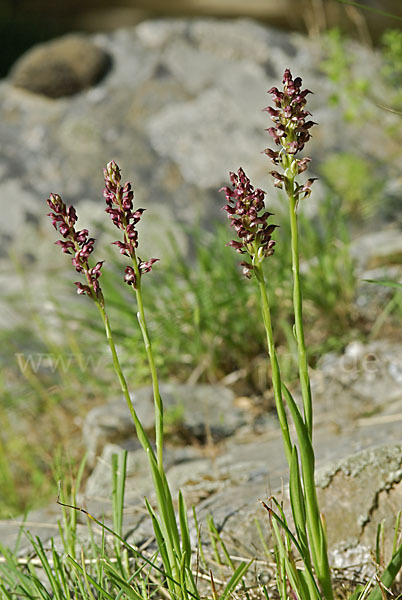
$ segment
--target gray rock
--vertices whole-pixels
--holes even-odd
[[[58,98],[64,96],[70,96],[97,83],[110,66],[110,59],[107,53],[93,43],[85,35],[72,34],[37,46],[30,50],[21,57],[14,66],[11,73],[11,79],[14,85],[37,94],[41,94],[50,98]]]
[[[243,411],[236,406],[234,394],[229,389],[215,385],[193,385],[165,383],[160,386],[160,392],[164,403],[165,419],[168,429],[183,440],[204,441],[210,433],[215,441],[231,435],[242,425],[246,423],[247,419]],[[123,398],[91,410],[87,415],[83,428],[83,437],[89,452],[89,459],[92,463],[105,442],[120,442],[126,439],[136,437],[131,415]],[[146,431],[152,434],[154,427],[154,412],[152,386],[137,390],[134,394],[132,400],[137,413]]]
[[[366,234],[354,240],[351,246],[351,254],[354,259],[358,261],[359,266],[363,269],[373,269],[387,265],[400,265],[402,262],[402,234],[400,229],[389,228],[382,230]]]
[[[343,355],[339,356],[329,353],[320,359],[317,370],[313,375],[312,382],[318,417],[326,415],[336,419],[337,411],[346,418],[345,426],[348,418],[350,423],[355,423],[357,419],[369,424],[371,416],[374,423],[379,414],[390,415],[400,412],[402,404],[401,379],[402,351],[399,343],[377,340],[365,345],[357,341],[348,345]],[[334,398],[337,398],[335,408],[333,402]]]
[[[321,509],[325,516],[328,532],[328,542],[330,548],[338,547],[338,554],[341,547],[352,547],[360,544],[373,547],[376,537],[377,527],[382,521],[384,528],[386,550],[385,561],[390,559],[394,534],[395,518],[402,505],[402,445],[383,446],[356,454],[327,467],[317,475],[318,496]]]

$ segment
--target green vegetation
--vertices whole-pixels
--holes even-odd
[[[402,110],[402,93],[401,89],[402,85],[402,31],[396,29],[394,30],[387,30],[382,37],[382,52],[384,64],[383,70],[383,74],[392,90],[392,95],[390,99],[392,108],[398,110]]]
[[[6,517],[32,506],[53,494],[55,489],[50,457],[56,447],[68,448],[71,460],[78,460],[82,452],[82,443],[77,419],[83,418],[89,408],[106,401],[105,390],[113,398],[118,392],[102,341],[103,331],[88,303],[71,295],[70,284],[66,282],[66,301],[62,306],[52,299],[52,321],[55,331],[51,339],[45,333],[47,326],[32,302],[30,306],[14,297],[10,299],[26,318],[25,326],[1,332],[3,370],[1,382],[1,420],[9,425],[1,430],[0,515]],[[245,383],[251,395],[266,393],[270,386],[268,373],[262,378],[257,376],[265,350],[265,336],[253,288],[240,276],[237,257],[224,246],[228,239],[227,225],[218,225],[210,233],[197,229],[186,232],[194,247],[191,262],[184,262],[177,248],[163,269],[156,266],[143,291],[158,369],[162,378],[185,382],[218,382],[228,374],[243,369]],[[309,363],[314,365],[316,358],[329,351],[341,351],[350,340],[365,336],[370,324],[362,321],[353,306],[357,282],[349,252],[348,215],[335,193],[326,196],[313,220],[300,215],[300,240]],[[109,303],[111,322],[116,323],[115,338],[120,350],[121,362],[132,388],[148,384],[146,353],[134,322],[128,291],[122,286],[117,257],[110,252],[107,261],[110,268],[103,275],[102,286]],[[287,376],[293,372],[296,359],[291,317],[291,287],[288,277],[289,255],[277,252],[274,269],[271,264],[264,265],[264,271],[272,286],[271,309],[277,328],[275,335],[281,362]],[[289,247],[290,234],[285,215],[277,213],[273,220],[280,225],[275,237],[282,247]],[[346,171],[345,181],[355,173]]]
[[[85,230],[75,231],[76,213],[53,194],[48,201],[63,250],[73,249],[75,270],[87,278],[76,286],[80,294],[89,296],[99,310],[101,321],[96,321],[88,301],[53,303],[51,334],[27,292],[22,310],[31,309],[26,327],[2,334],[7,362],[0,382],[2,387],[0,450],[1,517],[32,506],[40,493],[42,503],[55,488],[49,476],[78,469],[77,480],[58,494],[64,517],[58,526],[63,549],[26,534],[36,559],[19,558],[17,549],[0,548],[0,600],[16,598],[147,599],[163,595],[173,600],[199,600],[207,594],[215,600],[228,600],[238,587],[245,599],[251,598],[247,575],[252,563],[239,559],[237,564],[227,550],[212,519],[207,520],[208,535],[216,559],[209,564],[200,547],[195,566],[187,509],[182,494],[173,500],[164,469],[163,454],[165,427],[181,422],[180,406],[168,413],[164,422],[157,377],[179,380],[217,382],[235,371],[243,371],[251,396],[267,392],[274,397],[290,473],[290,495],[293,523],[288,523],[281,503],[274,499],[262,503],[269,515],[275,548],[268,556],[276,561],[277,592],[282,600],[295,596],[301,600],[333,600],[335,589],[328,557],[325,525],[320,515],[314,480],[313,409],[308,371],[318,354],[341,349],[352,338],[365,337],[368,325],[352,306],[358,284],[349,251],[350,221],[374,215],[386,182],[372,173],[366,161],[350,153],[328,157],[321,169],[329,190],[310,220],[298,213],[315,179],[299,184],[296,177],[306,170],[306,159],[294,159],[310,136],[300,84],[286,71],[284,92],[272,91],[276,108],[270,113],[277,128],[270,132],[281,151],[266,153],[284,173],[272,172],[277,186],[286,190],[290,215],[265,213],[262,190],[255,190],[242,169],[231,175],[233,189],[226,186],[227,211],[240,239],[229,244],[246,256],[242,274],[257,280],[261,306],[256,297],[256,285],[239,276],[238,257],[227,249],[228,231],[219,224],[213,232],[189,231],[193,252],[189,261],[183,259],[172,239],[173,256],[142,285],[142,275],[151,270],[154,259],[144,263],[136,256],[137,236],[134,226],[142,215],[134,211],[130,186],[121,187],[118,165],[110,162],[105,173],[106,201],[114,223],[123,233],[123,241],[114,243],[133,263],[124,272],[131,289],[123,286],[120,262],[111,254],[99,287],[102,262],[89,263],[94,241]],[[74,464],[83,453],[74,420],[94,403],[120,393],[108,368],[94,356],[93,348],[102,348],[105,332],[120,387],[130,409],[137,436],[148,457],[156,499],[154,505],[144,500],[156,536],[150,553],[142,551],[123,538],[123,513],[127,454],[113,456],[113,523],[109,526],[90,515],[85,508],[77,506],[76,492],[85,474],[85,459],[78,468]],[[328,74],[347,95],[333,101],[347,101],[346,120],[357,120],[363,116],[349,100],[367,92],[366,82],[347,85],[351,63],[342,55],[339,34],[333,34],[333,54],[327,65]],[[381,600],[402,565],[402,548],[397,541],[398,515],[391,563],[382,567],[381,580],[355,590],[350,599]],[[149,382],[151,374],[156,420],[153,440],[144,430],[127,390]],[[261,389],[252,377],[255,366],[269,346],[269,377]],[[88,542],[82,544],[77,532],[78,511],[87,517]],[[295,377],[301,382],[302,408],[297,405],[287,386]],[[71,449],[72,459],[62,462],[54,444]],[[227,578],[215,581],[211,567],[216,565]],[[270,260],[274,243],[270,237],[275,228],[279,251]],[[199,573],[208,579],[207,589],[198,583]],[[386,316],[401,306],[394,301]],[[262,587],[267,600],[273,590]],[[38,419],[46,421],[39,427],[32,427]],[[132,291],[137,301],[133,310]]]

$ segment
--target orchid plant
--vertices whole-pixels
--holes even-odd
[[[261,502],[269,514],[276,545],[278,591],[283,600],[289,598],[334,600],[334,593],[328,554],[325,522],[319,508],[315,483],[315,458],[313,444],[313,408],[303,324],[302,297],[299,263],[298,209],[301,200],[310,196],[315,178],[308,178],[303,184],[297,177],[306,171],[311,159],[297,157],[311,137],[310,129],[317,123],[308,118],[312,115],[306,108],[307,97],[312,91],[302,88],[301,77],[293,78],[290,70],[286,68],[283,79],[283,91],[273,86],[268,93],[272,95],[273,105],[265,108],[275,125],[267,129],[278,149],[266,148],[265,153],[278,169],[270,171],[275,187],[285,190],[288,202],[291,237],[291,249],[293,284],[294,335],[297,342],[299,379],[302,399],[301,410],[283,381],[275,347],[269,300],[269,288],[262,267],[263,261],[273,254],[275,243],[270,237],[277,226],[267,223],[272,214],[265,210],[265,192],[254,187],[241,167],[237,173],[230,173],[231,186],[220,188],[225,194],[227,203],[224,207],[238,238],[227,243],[246,258],[240,263],[247,278],[255,277],[259,288],[263,321],[265,327],[272,374],[273,392],[289,470],[289,489],[292,515],[295,532],[291,531],[280,503],[274,497],[271,502]],[[381,597],[381,583],[367,596],[370,600]],[[394,564],[402,565],[402,545],[393,557]],[[295,548],[305,568],[298,567],[293,555]],[[290,434],[289,415],[293,423],[296,434],[295,441]]]
[[[144,262],[137,256],[138,234],[136,227],[144,211],[142,208],[134,209],[133,201],[134,195],[130,183],[121,184],[121,173],[116,163],[112,160],[104,170],[106,211],[117,228],[122,232],[123,239],[112,243],[118,247],[121,254],[129,258],[131,263],[125,269],[124,281],[132,288],[135,293],[138,311],[137,316],[147,353],[153,387],[155,410],[155,430],[156,452],[138,416],[130,395],[126,379],[121,367],[106,310],[105,301],[99,281],[102,272],[103,260],[90,267],[90,256],[94,249],[95,238],[90,238],[88,230],[76,230],[77,214],[73,206],[67,207],[59,195],[51,194],[47,203],[52,212],[48,215],[62,239],[57,241],[63,252],[72,255],[72,263],[76,271],[85,277],[85,283],[75,282],[78,294],[88,296],[95,304],[101,316],[112,357],[114,368],[134,424],[137,436],[148,457],[157,501],[157,513],[146,499],[146,505],[151,517],[163,564],[168,588],[172,598],[188,598],[188,594],[198,598],[197,590],[191,568],[191,556],[186,506],[182,495],[179,495],[180,519],[180,527],[176,521],[174,506],[163,464],[163,406],[159,391],[158,381],[152,347],[147,327],[141,290],[142,276],[151,271],[153,265],[158,259],[153,258]]]
[[[310,196],[314,177],[300,182],[299,177],[308,169],[310,158],[298,156],[311,136],[310,130],[315,125],[306,106],[309,89],[302,89],[301,77],[293,78],[290,69],[285,70],[282,91],[271,87],[273,105],[265,108],[275,125],[267,129],[277,148],[266,148],[265,153],[275,166],[271,173],[276,187],[285,191],[288,201],[290,225],[293,286],[294,329],[298,352],[298,369],[303,407],[297,404],[283,380],[275,346],[270,307],[270,290],[264,274],[263,262],[274,254],[275,241],[271,238],[277,226],[271,222],[272,213],[265,208],[265,191],[254,187],[242,168],[229,176],[231,185],[221,188],[226,197],[225,209],[237,237],[227,244],[244,257],[240,264],[246,279],[255,279],[260,293],[262,315],[271,365],[274,397],[289,471],[289,488],[293,523],[289,523],[280,503],[275,498],[261,502],[268,512],[274,535],[278,590],[282,600],[290,598],[334,600],[334,592],[328,555],[325,522],[320,512],[315,485],[315,458],[313,444],[313,408],[303,324],[302,297],[299,263],[298,209],[302,200]],[[125,267],[123,280],[129,285],[135,296],[136,314],[146,351],[153,390],[155,417],[155,449],[137,414],[119,361],[100,281],[104,260],[92,263],[95,241],[86,229],[77,229],[77,213],[73,206],[67,207],[58,194],[51,194],[47,201],[53,226],[62,237],[56,243],[64,253],[71,255],[73,267],[84,279],[75,283],[78,295],[86,296],[95,303],[103,323],[115,370],[139,440],[148,457],[156,498],[156,509],[146,500],[146,505],[153,524],[155,536],[163,569],[155,567],[163,576],[164,589],[172,600],[187,600],[201,597],[192,566],[192,552],[186,506],[181,492],[178,499],[178,520],[165,471],[163,458],[164,436],[163,402],[160,395],[156,364],[146,320],[142,291],[142,277],[151,271],[157,259],[142,260],[138,255],[139,241],[137,226],[145,210],[134,206],[134,193],[130,182],[122,184],[120,168],[112,160],[104,170],[106,211],[122,236],[112,243],[129,262]],[[402,545],[396,551],[380,582],[365,598],[380,600],[384,584],[389,586],[402,564]],[[226,600],[246,573],[249,564],[241,562],[219,597],[211,574],[213,600]],[[117,539],[126,545],[121,536],[121,518]],[[291,433],[289,422],[293,422],[295,434]]]

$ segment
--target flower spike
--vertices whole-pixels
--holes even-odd
[[[115,161],[110,161],[104,170],[105,189],[103,193],[107,206],[105,210],[109,215],[115,226],[123,232],[123,241],[118,240],[112,243],[118,247],[121,254],[131,258],[136,265],[135,269],[130,266],[126,267],[125,272],[124,280],[127,284],[132,285],[134,289],[138,289],[139,283],[139,278],[145,273],[151,271],[153,265],[158,259],[153,258],[148,261],[144,262],[136,257],[136,250],[138,247],[138,233],[136,226],[139,222],[145,209],[142,208],[134,209],[134,193],[131,185],[128,181],[122,187],[121,182],[121,172]]]
[[[279,188],[286,187],[286,179],[293,178],[297,175],[307,170],[310,158],[306,157],[299,159],[295,157],[304,147],[311,137],[310,129],[317,123],[311,120],[307,120],[311,113],[305,109],[307,95],[312,93],[309,89],[301,90],[302,81],[300,77],[293,78],[290,70],[286,68],[283,79],[283,92],[274,87],[267,92],[272,95],[274,107],[270,106],[264,109],[270,116],[275,126],[267,129],[277,146],[282,147],[277,151],[268,148],[263,151],[277,167],[281,163],[286,173],[282,175],[275,171],[270,171],[275,180],[274,185]],[[298,187],[295,191],[297,195],[296,206],[301,193],[304,197],[309,196],[311,192],[310,187],[316,178],[312,178],[303,186]]]
[[[272,213],[266,211],[264,202],[265,192],[259,188],[255,189],[244,171],[241,167],[236,173],[231,172],[229,176],[233,186],[224,186],[219,190],[225,193],[227,203],[223,208],[228,214],[232,226],[236,232],[238,239],[230,241],[227,245],[233,247],[239,254],[248,254],[252,261],[256,259],[259,261],[273,254],[275,242],[271,239],[271,235],[277,226],[272,224],[268,224],[268,220]],[[254,267],[252,263],[244,261],[239,264],[243,267],[243,273],[247,278],[251,278]]]
[[[88,260],[94,249],[95,239],[89,237],[89,233],[87,229],[76,231],[75,226],[78,218],[75,208],[72,206],[67,207],[66,205],[58,194],[51,194],[46,203],[53,212],[47,214],[52,220],[52,223],[55,229],[62,235],[63,239],[55,242],[56,245],[60,246],[63,252],[69,254],[73,254],[72,263],[76,271],[85,275],[87,282],[84,286],[81,282],[75,282],[77,289],[77,293],[87,295],[101,303],[103,306],[103,295],[98,281],[101,274],[101,269],[104,261],[100,261],[92,269],[89,265]]]

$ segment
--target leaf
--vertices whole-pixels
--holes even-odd
[[[297,449],[294,445],[292,453],[292,459],[290,467],[289,489],[294,522],[296,527],[297,535],[301,548],[303,551],[303,559],[311,564],[306,527],[306,519],[305,500],[301,483]]]
[[[402,21],[402,17],[400,17],[391,13],[374,8],[361,3],[348,0],[337,0],[340,4],[344,4],[356,7],[357,8],[363,9],[380,15],[390,17],[394,19]]]
[[[234,590],[249,568],[253,562],[253,560],[248,563],[243,562],[238,566],[225,588],[222,595],[221,595],[219,600],[225,600]]]
[[[389,563],[381,577],[381,583],[378,583],[368,596],[366,600],[382,600],[383,596],[381,588],[383,586],[386,588],[390,588],[395,579],[402,567],[402,544],[401,544]]]
[[[181,533],[182,543],[182,550],[186,555],[186,564],[187,568],[191,569],[191,546],[189,530],[187,518],[187,511],[186,506],[181,490],[179,492],[179,516]]]
[[[367,279],[363,279],[363,281],[374,284],[379,285],[390,287],[394,287],[397,288],[402,289],[402,283],[395,282],[391,281],[384,281]]]

